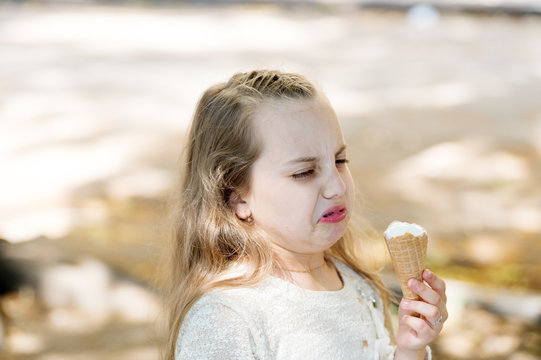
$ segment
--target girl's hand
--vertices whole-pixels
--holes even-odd
[[[398,310],[399,324],[396,340],[397,346],[395,359],[423,359],[425,355],[425,349],[427,345],[434,341],[443,328],[443,323],[447,320],[448,316],[446,305],[445,282],[430,271],[425,269],[422,275],[423,278],[429,286],[414,279],[408,280],[408,287],[422,298],[418,301],[414,300],[402,299]]]

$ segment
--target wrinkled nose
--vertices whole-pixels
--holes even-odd
[[[344,195],[346,191],[346,185],[336,167],[329,175],[326,180],[323,190],[322,194],[324,198],[329,199],[340,197]]]

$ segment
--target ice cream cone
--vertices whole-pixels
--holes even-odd
[[[413,225],[417,227],[415,231],[403,225],[401,230],[393,232],[386,231],[385,236],[388,249],[390,253],[394,269],[399,281],[404,297],[408,299],[418,299],[418,296],[408,288],[407,283],[410,278],[414,278],[422,282],[422,272],[425,267],[428,239],[426,231],[417,225],[413,224],[400,223],[400,224]],[[390,225],[397,224],[396,222]],[[421,229],[421,231],[416,230]]]

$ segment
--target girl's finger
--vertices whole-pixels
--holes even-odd
[[[443,302],[442,297],[434,290],[428,286],[421,282],[413,278],[408,280],[408,286],[412,291],[418,295],[425,301],[440,308]]]
[[[424,319],[426,319],[430,326],[435,329],[445,320],[447,315],[444,314],[445,310],[441,310],[437,307],[431,304],[425,302],[419,301],[415,301],[405,299],[401,301],[400,306],[402,309],[411,313],[416,313],[422,315]]]
[[[436,338],[437,332],[432,329],[426,322],[426,321],[420,318],[408,315],[405,315],[402,319],[403,323],[404,323],[413,330],[417,333],[417,338],[429,342]]]
[[[426,268],[423,272],[422,276],[425,281],[429,284],[429,286],[437,292],[445,303],[447,299],[446,294],[446,285],[444,281],[435,274]]]

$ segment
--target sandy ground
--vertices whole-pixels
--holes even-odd
[[[443,14],[408,18],[405,14],[360,11],[354,7],[192,6],[169,8],[61,6],[3,6],[0,13],[0,236],[21,248],[32,239],[52,239],[61,256],[52,256],[42,268],[53,269],[39,280],[58,279],[67,298],[43,298],[43,291],[30,290],[2,299],[2,309],[8,315],[5,356],[30,359],[157,358],[157,351],[152,339],[152,318],[156,315],[157,297],[145,284],[160,235],[165,196],[172,185],[181,141],[199,94],[212,83],[225,80],[234,72],[266,67],[301,72],[320,84],[334,105],[347,137],[352,171],[362,196],[363,214],[380,230],[395,218],[422,223],[432,235],[428,262],[451,278],[456,318],[436,348],[442,358],[536,359],[541,355],[537,311],[528,301],[538,300],[541,215],[541,21],[540,17],[468,16]],[[474,278],[494,284],[531,290],[494,290],[508,301],[495,309],[494,301],[482,302],[487,292],[458,281]],[[72,274],[90,275],[106,300],[86,304],[73,278]],[[146,317],[135,311],[121,311],[117,305],[135,293],[149,310]],[[106,315],[94,323],[96,311]]]

